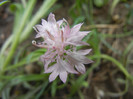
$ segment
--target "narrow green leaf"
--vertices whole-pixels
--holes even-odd
[[[0,6],[1,6],[11,1],[7,0],[4,0],[0,2]]]

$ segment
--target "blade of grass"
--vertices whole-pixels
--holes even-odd
[[[42,85],[42,88],[40,92],[36,95],[35,99],[40,99],[41,96],[46,88],[48,84],[48,81],[44,81],[46,82]]]
[[[57,0],[48,0],[44,1],[44,2],[39,10],[29,23],[26,24],[28,24],[24,30],[23,33],[20,34],[22,34],[20,39],[19,43],[23,42],[30,34],[33,29],[32,27],[37,23],[40,19],[41,18],[46,15],[46,13],[50,8],[56,1]],[[11,35],[6,41],[2,47],[0,52],[0,56],[3,57],[4,51],[5,51],[8,46],[9,48],[9,46],[13,39],[13,35]],[[17,20],[14,22],[18,22],[18,19],[14,18]],[[16,25],[13,27],[17,26],[19,25]],[[18,29],[17,27],[16,29]]]
[[[20,34],[27,20],[28,16],[28,15],[32,10],[33,6],[36,1],[37,0],[29,0],[29,3],[26,9],[22,18],[22,23],[20,25],[20,29],[19,27],[18,31],[13,34],[14,36],[13,35],[14,41],[12,43],[10,52],[9,53],[6,60],[5,59],[5,64],[3,65],[3,69],[6,68],[7,65],[10,64],[12,57],[16,49],[18,44],[19,44],[18,41],[19,43]]]
[[[56,1],[57,0],[45,0],[38,12],[36,13],[32,19],[28,24],[24,30],[21,36],[23,37],[20,39],[20,42],[24,41],[30,34],[33,29],[32,27],[45,15],[50,8]]]
[[[46,52],[46,49],[39,49],[31,53],[20,61],[16,64],[12,65],[11,66],[4,69],[3,72],[10,70],[15,69],[19,67],[26,65],[25,64],[34,62],[38,60],[40,56]]]
[[[133,31],[128,31],[130,32],[127,32],[119,34],[100,34],[105,38],[121,38],[129,36],[133,34]]]
[[[114,10],[116,6],[120,1],[121,0],[113,0],[113,3],[112,3],[110,11],[111,15],[112,15]]]
[[[114,48],[105,40],[106,39],[101,36],[101,40],[104,45],[115,53],[115,54],[119,54],[120,56],[121,52],[121,51]]]
[[[4,0],[0,2],[0,6],[1,6],[11,1],[7,0]]]
[[[41,17],[43,17],[50,7],[54,4],[56,0],[48,0],[44,1],[44,2],[40,9],[32,19],[29,23],[27,27],[26,25],[26,27],[22,34],[20,41],[21,42],[27,38],[32,30],[32,28],[37,22]],[[6,60],[6,64],[5,62],[4,67],[5,68],[7,64],[8,66],[8,64],[11,60],[11,58],[14,52],[13,50],[15,50],[17,46],[18,42],[16,43],[13,42],[11,49],[12,49],[10,53],[9,54],[9,55]],[[16,38],[15,42],[18,41],[18,38]],[[19,33],[17,31],[17,37]],[[7,45],[10,43],[6,43]],[[6,45],[5,49],[7,47]],[[26,11],[28,11],[27,9]],[[28,16],[27,17],[28,19]],[[10,42],[10,39],[9,40]]]
[[[129,85],[128,83],[128,79],[126,79],[126,82],[124,91],[117,93],[107,92],[106,94],[109,96],[114,97],[118,97],[122,96],[127,93]]]
[[[124,67],[121,63],[112,57],[104,54],[102,54],[98,56],[98,55],[91,56],[92,59],[98,58],[102,58],[110,61],[114,63],[123,73],[128,79],[132,81],[133,84],[133,78]]]

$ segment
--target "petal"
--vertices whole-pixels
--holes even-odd
[[[85,50],[81,50],[77,51],[78,54],[85,55],[89,54],[92,49],[87,49]]]
[[[86,35],[92,31],[79,31],[79,33]]]
[[[47,25],[47,21],[43,19],[42,20],[42,25],[45,26]]]
[[[93,62],[93,61],[82,55],[77,55],[73,56],[76,60],[84,64],[88,64]]]
[[[59,74],[59,73],[54,71],[54,72],[51,73],[49,77],[49,82],[51,82],[56,79],[56,78]]]
[[[56,70],[60,73],[61,72],[67,71],[66,70],[63,65],[65,64],[62,64],[62,63],[61,59],[57,59],[57,61],[58,69]]]
[[[83,23],[80,23],[76,25],[71,29],[71,34],[73,34],[77,33],[80,29]]]
[[[86,70],[84,65],[83,64],[79,64],[75,66],[78,71],[83,74],[84,74]]]
[[[53,48],[52,50],[47,50],[47,52],[42,56],[46,59],[53,58],[56,53],[53,52]]]
[[[47,70],[49,64],[53,61],[54,61],[54,58],[53,58],[55,55],[55,53],[50,53],[53,52],[48,50],[44,55],[40,56],[40,62],[41,60],[44,64],[44,69]]]
[[[82,41],[76,42],[78,46],[79,45],[82,46],[80,45],[85,45],[89,46],[89,44],[85,42]]]
[[[57,23],[59,26],[60,28],[60,26],[63,22],[63,20],[58,20]]]
[[[44,63],[44,66],[45,72],[48,68],[48,66],[51,62],[51,60],[46,60]]]
[[[41,61],[44,63],[45,61],[43,55],[41,55],[39,59]]]
[[[89,46],[89,44],[85,42],[81,41],[76,41],[78,42],[65,42],[66,45],[69,45],[80,46],[86,45]]]
[[[48,17],[48,22],[51,23],[56,23],[55,16],[54,14],[50,13]]]
[[[86,57],[85,56],[82,60],[81,58],[82,62],[81,63],[85,64],[89,64],[94,62]]]
[[[84,35],[80,35],[76,34],[74,35],[70,35],[70,37],[66,40],[70,42],[74,42],[81,41],[83,39]]]
[[[44,29],[42,25],[36,25],[33,27],[36,31],[40,32],[44,31]]]
[[[64,37],[67,38],[68,37],[70,33],[70,29],[69,25],[66,25],[64,29]]]
[[[77,74],[78,73],[75,69],[74,71],[74,67],[73,67],[71,63],[71,65],[67,62],[62,60],[61,58],[59,62],[62,67],[68,72]]]
[[[79,43],[84,41],[80,41],[90,32],[86,31],[88,32],[79,32],[81,31],[77,32],[78,33],[68,35],[68,39],[65,41],[70,42],[79,44],[81,44],[77,46],[85,45],[89,45],[86,43]]]
[[[65,83],[67,79],[67,75],[68,75],[66,71],[62,72],[59,74],[60,79],[64,82],[62,83]]]
[[[47,70],[46,69],[44,73],[48,73],[52,72],[57,69],[57,65],[56,64],[52,66],[50,66]]]
[[[67,59],[72,63],[76,65],[79,63],[88,64],[94,62],[83,55],[81,55],[76,52],[67,52],[68,56],[67,54]]]
[[[34,37],[37,38],[41,37],[41,35],[39,33]]]

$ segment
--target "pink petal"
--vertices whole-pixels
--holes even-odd
[[[48,68],[48,66],[51,62],[51,60],[46,60],[44,63],[44,69],[47,70]]]
[[[56,23],[55,16],[54,14],[50,13],[48,17],[48,22],[51,23]]]
[[[83,23],[82,23],[75,25],[71,30],[72,35],[73,34],[77,33],[80,29]]]
[[[80,34],[86,35],[92,31],[79,31]]]
[[[57,23],[59,26],[63,23],[63,20],[58,20]]]
[[[45,26],[47,25],[47,21],[43,19],[42,20],[42,25]]]
[[[55,71],[57,67],[56,63],[55,65],[51,66],[47,69],[46,69],[44,73],[49,73],[54,71],[54,69]]]
[[[66,58],[71,65],[75,65],[78,64],[79,61],[78,61],[69,55],[67,55]]]
[[[75,66],[78,71],[83,74],[84,74],[86,70],[84,65],[83,64],[79,64]]]
[[[43,55],[44,59],[49,59],[53,58],[56,54],[56,52],[53,52],[53,48],[52,50],[49,50]]]
[[[59,62],[62,67],[64,67],[64,69],[68,72],[77,74],[78,73],[75,69],[74,71],[74,67],[65,61],[64,62],[61,58]]]
[[[54,61],[54,58],[52,57],[54,57],[56,53],[52,53],[51,54],[52,50],[48,50],[44,55],[40,56],[40,60],[44,63],[44,69],[47,70],[49,64],[53,61]]]
[[[39,33],[34,37],[37,38],[41,37],[41,35]]]
[[[74,62],[72,63],[76,64],[78,63],[87,64],[94,62],[83,55],[81,55],[76,52],[72,52],[68,53],[67,51],[68,56],[67,54],[67,58],[70,62]]]
[[[51,73],[49,77],[49,82],[51,82],[56,79],[56,77],[60,74],[58,73],[54,71],[54,72]]]
[[[45,61],[43,56],[45,55],[41,55],[39,59],[41,61],[44,63]]]
[[[78,45],[85,45],[89,46],[89,44],[85,42],[81,41],[77,42]]]
[[[88,32],[78,32],[74,34],[70,35],[69,36],[67,40],[67,42],[70,42],[74,43],[78,42],[76,43],[81,42],[81,40],[90,32],[86,31]]]
[[[68,37],[70,33],[70,29],[69,25],[66,25],[64,29],[64,37],[67,38]]]
[[[67,39],[67,41],[72,42],[76,42],[82,40],[82,39],[84,36],[76,34],[77,35],[72,36]]]
[[[62,71],[59,75],[60,79],[64,82],[62,83],[65,83],[67,79],[67,72],[65,70],[63,73]]]
[[[33,27],[35,30],[40,32],[44,31],[44,29],[42,25],[35,25],[35,27]]]
[[[89,46],[89,44],[85,42],[81,41],[76,41],[78,42],[65,42],[66,45],[69,45],[80,46],[86,45]]]
[[[89,64],[94,62],[86,57],[85,57],[83,58],[81,63],[85,64]]]
[[[92,49],[87,49],[85,50],[81,50],[77,51],[78,54],[85,55],[89,54]]]
[[[61,59],[57,59],[57,66],[58,64],[57,72],[60,72],[58,73],[62,72],[66,71],[66,70],[63,65],[65,64],[62,65]]]

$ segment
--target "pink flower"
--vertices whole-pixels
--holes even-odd
[[[56,22],[54,14],[50,13],[48,17],[48,21],[42,19],[42,25],[35,25],[35,27],[34,28],[37,33],[37,34],[35,38],[40,38],[40,37],[44,39],[44,41],[40,43],[36,43],[36,41],[31,42],[34,43],[32,44],[38,47],[45,48],[47,49],[47,52],[43,55],[40,58],[40,59],[44,64],[45,73],[51,73],[50,77],[49,75],[49,80],[50,82],[56,79],[56,78],[59,74],[60,79],[65,83],[66,82],[68,73],[72,73],[76,74],[80,72],[81,73],[85,73],[85,68],[84,64],[88,64],[93,62],[84,56],[90,53],[91,49],[83,50],[76,51],[76,46],[89,45],[89,44],[82,41],[82,39],[91,31],[79,31],[82,25],[82,23],[76,25],[72,28],[70,28],[68,23],[65,19],[57,21]]]

